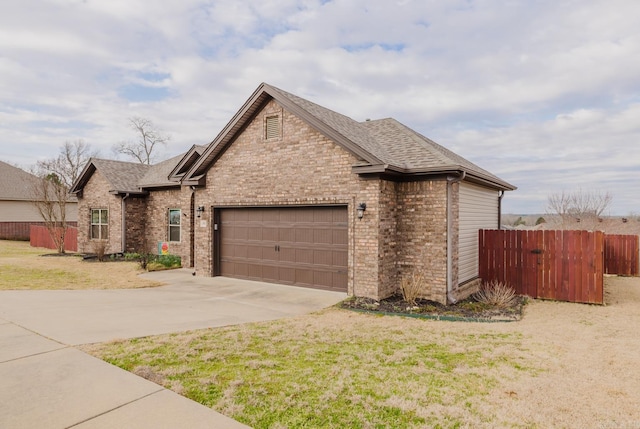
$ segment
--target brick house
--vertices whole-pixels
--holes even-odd
[[[194,196],[190,189],[181,186],[180,176],[204,151],[204,146],[194,146],[186,153],[154,165],[93,158],[87,163],[70,192],[78,197],[78,251],[82,253],[95,253],[97,245],[104,244],[106,253],[141,252],[145,251],[156,253],[163,243],[168,252],[181,257],[183,266],[193,266],[193,248]]]
[[[192,258],[196,274],[206,276],[225,276],[342,291],[352,295],[382,299],[398,291],[402,278],[420,272],[424,277],[423,297],[443,303],[454,302],[473,292],[478,285],[477,232],[479,228],[499,228],[500,202],[504,191],[516,188],[393,119],[357,121],[267,84],[261,84],[215,139],[197,157],[185,155],[166,178],[174,187],[160,186],[156,189],[143,185],[146,202],[147,241],[156,241],[165,230],[164,215],[154,216],[147,212],[165,213],[171,203],[189,212]],[[79,219],[90,218],[84,200],[106,192],[105,184],[96,184],[96,190],[86,188],[80,198]]]

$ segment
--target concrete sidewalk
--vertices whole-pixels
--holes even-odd
[[[208,408],[187,399],[160,386],[86,354],[76,349],[46,338],[12,323],[0,319],[0,428],[80,428],[84,429],[119,428],[155,429],[160,428],[242,428],[247,427]]]
[[[94,291],[0,291],[0,428],[76,428],[87,429],[124,427],[134,429],[181,428],[241,428],[246,426],[155,384],[79,351],[73,345],[264,320],[270,320],[302,314],[332,305],[345,298],[345,294],[221,278],[193,277],[186,269],[146,275],[169,284],[158,288],[130,290]]]

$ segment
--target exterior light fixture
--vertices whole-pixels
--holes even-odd
[[[364,213],[366,209],[366,203],[363,202],[359,204],[356,210],[358,219],[362,219],[364,215]]]
[[[205,209],[205,207],[203,206],[198,206],[197,209],[197,217],[200,218]]]

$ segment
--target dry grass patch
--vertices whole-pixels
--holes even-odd
[[[500,382],[501,378],[514,379],[525,373],[529,375],[537,371],[528,356],[522,336],[516,333],[467,333],[450,324],[453,329],[445,333],[440,322],[371,316],[335,309],[330,309],[319,313],[292,319],[160,336],[88,346],[85,350],[109,362],[141,375],[255,428],[298,427],[470,427],[503,425],[483,409],[483,400]]]
[[[80,256],[41,256],[55,252],[48,249],[30,247],[29,242],[5,241],[0,240],[0,290],[68,290],[91,289],[118,289],[160,286],[160,283],[140,278],[138,274],[143,272],[135,262],[119,262],[115,263],[84,262]]]

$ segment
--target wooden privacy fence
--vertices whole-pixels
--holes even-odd
[[[485,281],[495,280],[506,283],[515,288],[518,294],[528,295],[532,297],[574,302],[603,304],[604,242],[604,233],[599,231],[540,230],[479,230],[479,276]]]
[[[30,245],[33,247],[41,247],[51,249],[58,249],[45,226],[30,225]],[[65,236],[65,251],[77,252],[77,227],[68,226]]]
[[[639,235],[605,235],[604,249],[605,267],[605,274],[612,274],[632,276],[637,276],[640,274],[639,259]]]

